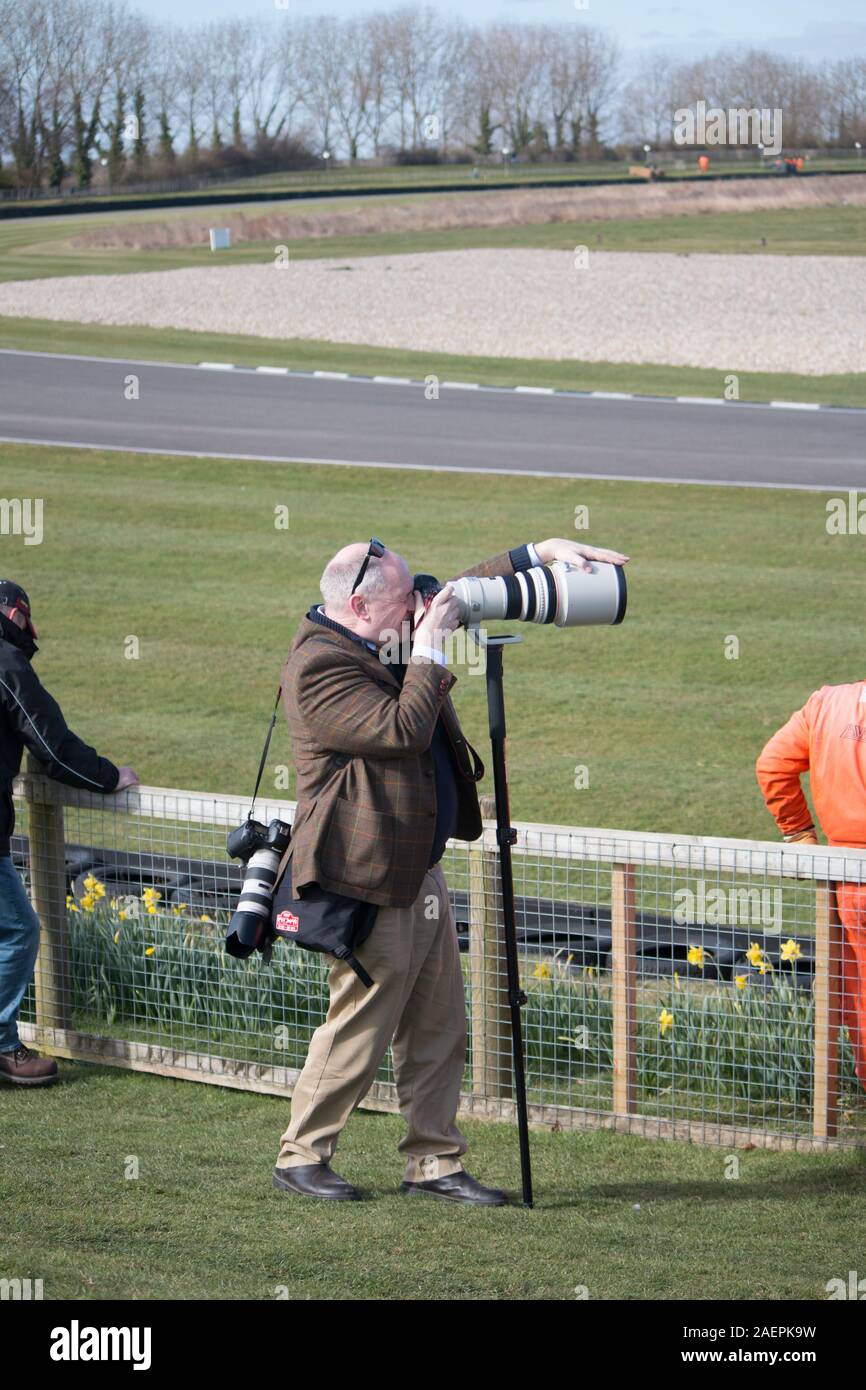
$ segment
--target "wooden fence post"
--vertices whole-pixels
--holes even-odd
[[[67,928],[64,815],[59,788],[55,789],[45,777],[40,764],[28,754],[25,796],[28,808],[30,859],[30,896],[41,923],[40,947],[35,971],[36,1026],[40,1044],[51,1045],[51,1030],[68,1028],[71,1015],[71,1004]]]
[[[814,976],[814,1064],[813,1087],[813,1136],[826,1138],[836,1136],[838,1123],[838,1034],[842,1019],[842,930],[837,908],[835,886],[817,884],[816,889],[816,952]]]
[[[635,914],[635,877],[633,865],[618,863],[612,867],[612,996],[613,1028],[613,1113],[619,1115],[634,1114],[636,1087],[636,937]]]
[[[501,923],[501,894],[498,851],[485,849],[480,841],[469,845],[469,943],[472,1033],[472,1092],[479,1097],[510,1098],[512,1093],[511,1023],[505,946]],[[495,802],[491,795],[480,797],[482,818],[495,819]]]

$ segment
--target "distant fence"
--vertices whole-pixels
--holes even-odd
[[[844,1018],[845,939],[836,908],[836,883],[866,883],[866,851],[518,823],[513,856],[530,1124],[556,1128],[596,1127],[703,1143],[810,1149],[866,1144],[866,1094],[856,1079]],[[228,958],[222,944],[243,871],[225,855],[225,836],[250,809],[244,798],[145,786],[107,797],[76,791],[30,771],[15,781],[18,823],[12,850],[42,922],[42,942],[36,975],[22,1007],[21,1037],[55,1055],[274,1094],[291,1094],[313,1032],[327,1012],[329,958],[277,943],[271,964]],[[511,1040],[495,827],[489,819],[478,842],[451,841],[444,862],[463,958],[470,1037],[460,1113],[513,1121]],[[398,1111],[389,1051],[363,1104],[368,1108]],[[293,820],[295,802],[259,801],[257,817]]]

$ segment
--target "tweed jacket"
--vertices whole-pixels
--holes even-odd
[[[290,845],[281,863],[277,882],[291,859],[293,892],[314,881],[324,889],[383,906],[408,907],[416,900],[426,873],[434,835],[436,811],[434,760],[430,747],[437,721],[441,714],[455,770],[458,793],[457,837],[476,840],[483,832],[476,785],[485,770],[465,740],[449,692],[458,678],[445,667],[429,659],[408,663],[402,685],[374,652],[305,616],[299,626],[283,667],[283,698],[296,770],[297,804]],[[512,552],[505,552],[454,577],[513,575]]]

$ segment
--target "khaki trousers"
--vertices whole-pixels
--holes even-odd
[[[335,959],[328,976],[330,999],[326,1020],[313,1034],[304,1066],[292,1096],[290,1124],[281,1139],[278,1168],[330,1161],[345,1123],[371,1087],[390,1042],[399,1107],[408,1127],[397,1148],[406,1157],[405,1181],[427,1181],[461,1170],[467,1142],[455,1122],[466,1057],[466,1008],[456,929],[441,863],[435,865],[425,876],[414,904],[407,908],[379,908],[374,928],[354,953],[375,982],[367,989],[347,963]]]

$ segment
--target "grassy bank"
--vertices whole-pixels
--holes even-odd
[[[288,1101],[61,1061],[61,1083],[34,1095],[6,1088],[0,1094],[4,1204],[0,1265],[5,1274],[44,1279],[45,1299],[274,1299],[282,1285],[293,1299],[573,1300],[582,1285],[591,1299],[826,1299],[826,1282],[859,1267],[861,1222],[866,1216],[861,1156],[753,1152],[739,1154],[739,1180],[731,1181],[725,1152],[594,1132],[532,1133],[535,1208],[480,1210],[406,1196],[398,1191],[404,1165],[396,1146],[406,1127],[397,1115],[355,1113],[342,1135],[334,1168],[359,1186],[366,1201],[332,1205],[276,1192],[269,1176],[289,1113]],[[519,1204],[518,1143],[512,1126],[460,1121],[469,1143],[465,1166],[482,1182],[504,1187]],[[445,1259],[430,1258],[433,1249],[449,1251]],[[50,1191],[50,1200],[33,1200],[38,1191]]]
[[[301,238],[291,242],[290,257],[300,259],[398,254],[482,247],[531,247],[572,250],[577,244],[609,251],[799,255],[862,255],[866,237],[866,207],[833,207],[674,216],[520,224],[496,227],[457,227]],[[95,249],[70,245],[70,239],[83,231],[83,220],[63,219],[44,227],[34,223],[0,224],[0,281],[87,274],[117,274],[215,264],[265,263],[274,261],[274,239],[241,243],[215,256],[209,249],[203,220],[201,245],[194,247]]]

